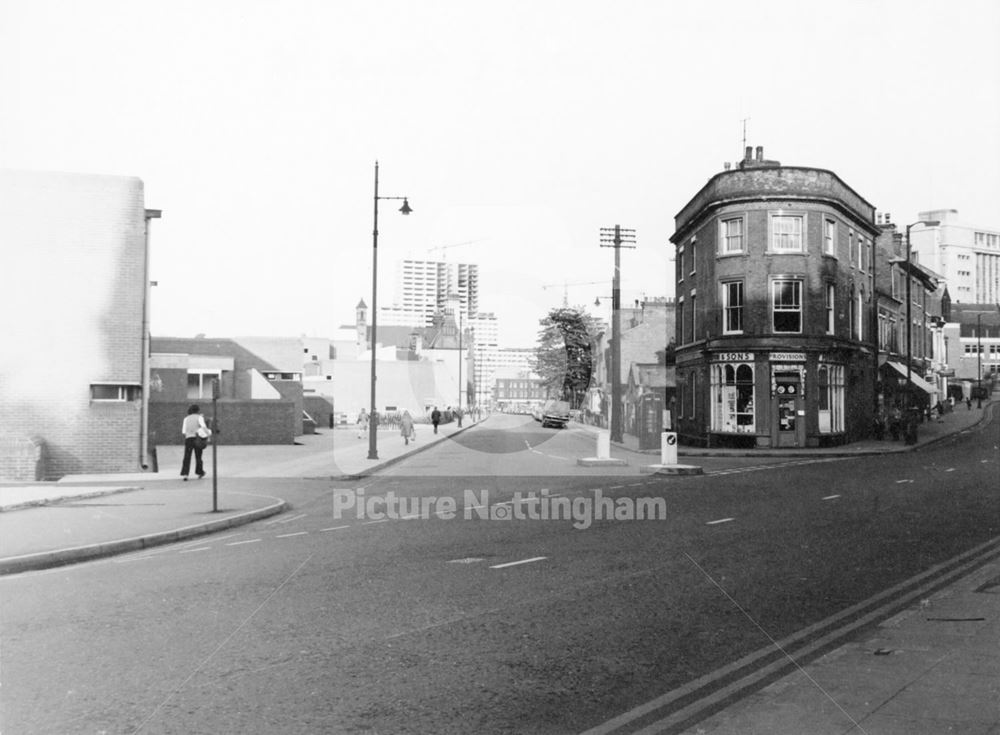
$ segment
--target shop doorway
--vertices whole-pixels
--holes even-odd
[[[805,445],[805,416],[801,376],[799,372],[775,372],[775,393],[772,400],[772,444],[778,447],[800,447]]]

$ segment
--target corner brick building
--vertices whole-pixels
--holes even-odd
[[[13,171],[0,171],[0,239],[5,253],[0,275],[0,308],[4,321],[0,369],[0,478],[16,480],[53,479],[67,474],[137,472],[145,462],[144,343],[143,334],[148,285],[146,225],[160,212],[145,209],[143,182],[132,177]]]
[[[829,170],[784,166],[747,147],[744,160],[711,178],[675,217],[675,232],[670,239],[676,248],[676,360],[677,382],[676,424],[682,442],[704,446],[793,447],[838,445],[866,437],[873,420],[877,353],[873,328],[874,242],[878,235],[874,207]]]

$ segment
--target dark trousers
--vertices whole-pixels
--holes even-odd
[[[196,445],[196,437],[187,437],[185,440],[185,446],[181,470],[180,474],[185,477],[189,475],[191,455],[193,451],[195,458],[195,469],[196,475],[201,476],[205,474],[204,470],[202,457],[203,449]]]
[[[433,427],[435,435],[436,434],[438,433],[438,422],[433,422]]]

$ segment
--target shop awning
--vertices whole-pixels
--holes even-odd
[[[910,372],[910,382],[915,386],[930,394],[934,394],[938,393],[938,389],[933,385],[924,380],[919,374],[912,370]],[[895,370],[903,378],[907,378],[907,371],[905,366],[893,361],[888,361],[884,364],[889,366]]]

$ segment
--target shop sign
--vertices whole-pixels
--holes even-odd
[[[773,362],[781,361],[782,362],[804,362],[806,359],[806,354],[803,352],[774,352],[769,354],[769,360]]]
[[[713,361],[720,362],[752,362],[754,359],[754,353],[750,352],[723,352],[713,355]]]

